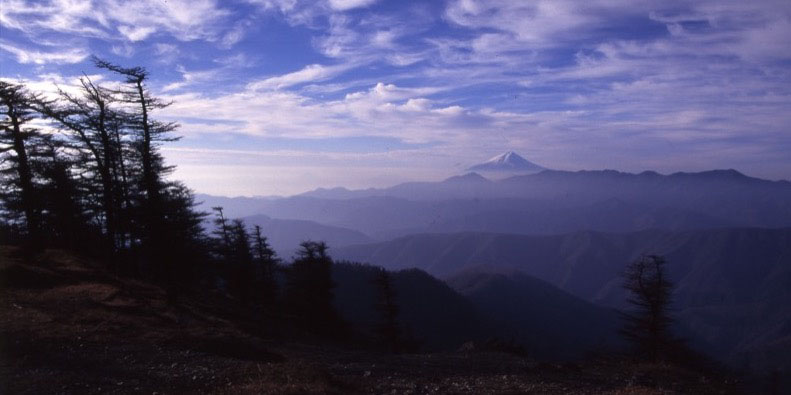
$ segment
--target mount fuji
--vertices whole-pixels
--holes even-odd
[[[546,168],[531,162],[512,151],[507,152],[496,156],[487,161],[473,166],[468,169],[470,171],[493,172],[505,172],[516,173],[514,172],[525,173],[529,172],[531,173],[546,170]]]

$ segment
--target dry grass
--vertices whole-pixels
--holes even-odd
[[[525,358],[499,353],[466,353],[390,355],[356,351],[326,344],[305,345],[275,337],[259,338],[248,331],[255,323],[243,319],[247,313],[221,297],[207,295],[172,306],[166,302],[165,292],[157,286],[108,274],[95,263],[61,251],[47,251],[29,262],[18,257],[14,248],[0,246],[0,393],[80,393],[251,393],[296,394],[308,393],[485,394],[503,393],[600,394],[728,393],[736,389],[670,365],[633,363],[617,360],[592,362],[581,366],[541,364]]]

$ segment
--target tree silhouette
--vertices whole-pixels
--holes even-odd
[[[250,290],[252,286],[253,264],[253,256],[250,244],[250,239],[243,221],[239,219],[234,219],[230,228],[231,243],[231,249],[232,257],[230,261],[230,270],[231,286],[236,296],[242,304],[247,304],[250,302],[249,298]]]
[[[270,308],[274,305],[277,295],[277,289],[276,272],[280,261],[275,252],[268,243],[267,238],[263,236],[259,225],[255,225],[253,236],[253,248],[257,270],[257,283],[262,306],[266,309]]]
[[[26,126],[35,116],[30,106],[32,97],[22,86],[0,81],[0,112],[3,116],[0,120],[0,153],[2,153],[0,173],[4,181],[4,187],[1,195],[5,209],[11,214],[19,211],[24,217],[24,227],[26,234],[26,246],[40,248],[42,237],[41,223],[42,219],[40,196],[35,185],[32,158],[42,146],[45,138],[37,129]]]
[[[119,88],[111,91],[116,101],[124,106],[124,111],[120,113],[120,124],[125,130],[129,140],[130,156],[134,158],[134,166],[138,171],[130,175],[132,184],[130,188],[135,192],[136,208],[138,226],[141,230],[140,237],[150,258],[160,264],[167,264],[162,262],[165,250],[171,248],[170,233],[165,230],[173,225],[166,224],[167,218],[163,209],[164,202],[163,191],[165,187],[164,177],[174,169],[165,165],[164,160],[159,151],[159,144],[179,140],[171,134],[179,127],[177,123],[156,121],[151,116],[152,111],[163,109],[171,104],[151,95],[146,85],[148,73],[143,67],[125,68],[100,59],[94,56],[92,60],[97,67],[108,70],[124,77],[123,85]]]
[[[374,307],[380,315],[380,320],[375,329],[383,344],[392,352],[396,352],[400,351],[402,345],[401,336],[401,329],[399,325],[398,318],[399,308],[396,302],[396,294],[392,279],[389,273],[385,269],[380,269],[373,281],[378,294],[378,299]]]
[[[56,125],[62,130],[68,131],[72,137],[72,148],[83,168],[83,178],[90,183],[90,187],[98,197],[101,214],[95,217],[103,224],[105,238],[105,251],[109,254],[114,254],[122,244],[119,238],[120,212],[123,204],[121,188],[121,183],[126,177],[121,174],[123,159],[123,148],[121,144],[123,130],[119,124],[119,115],[111,106],[116,100],[110,91],[95,84],[87,76],[80,78],[80,83],[82,96],[78,96],[59,90],[60,101],[37,100],[35,105],[39,111],[56,121]]]
[[[669,314],[669,307],[672,288],[665,269],[666,261],[663,256],[653,255],[645,255],[628,265],[624,274],[624,287],[629,293],[628,302],[634,307],[632,311],[623,313],[625,324],[621,332],[627,339],[631,341],[639,352],[652,360],[658,360],[671,344],[672,339],[669,328],[672,320]]]
[[[69,157],[60,153],[61,144],[49,144],[45,154],[47,159],[36,164],[41,175],[42,183],[40,188],[41,194],[42,207],[45,214],[43,218],[43,226],[47,233],[46,241],[47,245],[75,250],[84,251],[97,241],[100,241],[100,235],[88,225],[89,219],[86,213],[84,197],[87,193],[73,175],[77,166]]]
[[[311,325],[316,329],[323,330],[328,330],[337,323],[337,315],[333,306],[333,289],[335,285],[332,280],[332,260],[327,253],[328,246],[323,242],[305,241],[300,244],[301,249],[297,252],[297,256],[287,270],[287,280],[285,286],[286,303],[289,310],[305,323]]]

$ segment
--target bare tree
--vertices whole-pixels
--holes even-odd
[[[670,326],[672,322],[669,312],[669,307],[671,300],[672,285],[668,278],[666,271],[666,261],[663,256],[653,255],[645,255],[628,265],[624,274],[624,288],[630,292],[628,301],[634,308],[629,312],[623,313],[625,324],[620,332],[636,346],[637,350],[652,360],[660,358],[671,342]]]

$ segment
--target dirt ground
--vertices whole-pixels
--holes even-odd
[[[638,363],[616,358],[601,358],[578,364],[549,364],[510,354],[474,351],[426,354],[384,354],[307,338],[303,342],[287,328],[261,335],[261,324],[250,320],[249,313],[220,296],[204,295],[168,305],[163,289],[144,282],[114,277],[92,262],[61,251],[50,250],[32,259],[21,259],[13,247],[0,247],[0,394],[183,393],[367,393],[390,394],[489,393],[609,394],[742,393],[736,382],[722,377],[710,377],[669,365]]]

